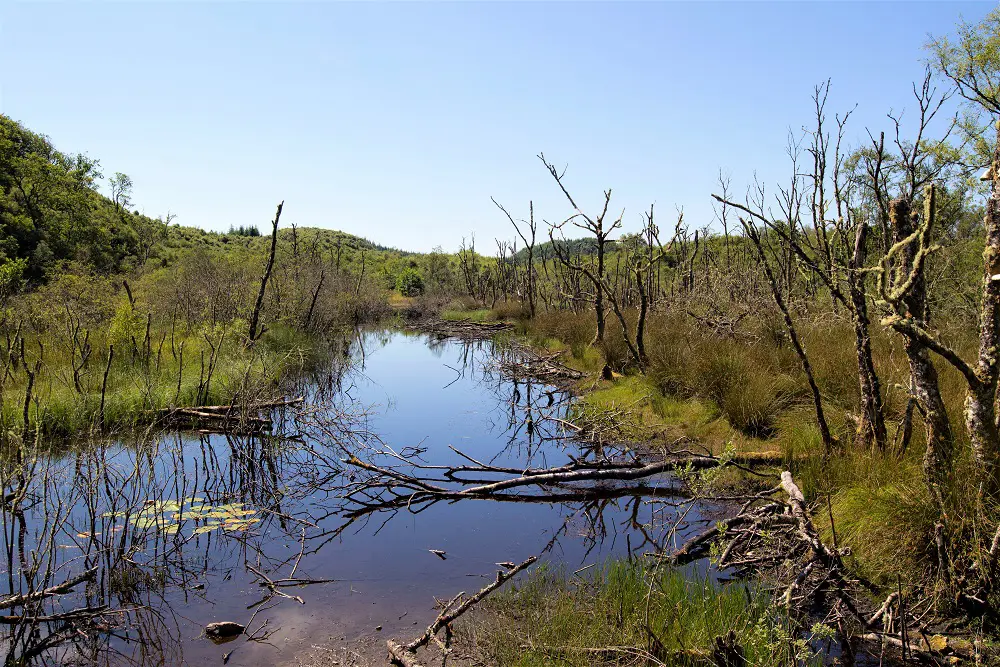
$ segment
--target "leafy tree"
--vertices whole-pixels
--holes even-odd
[[[411,297],[421,295],[424,291],[424,283],[421,274],[414,267],[406,267],[399,275],[397,279],[397,290],[404,296]]]
[[[121,172],[117,172],[110,180],[112,194],[112,198],[117,212],[120,213],[131,205],[133,185],[131,178]]]

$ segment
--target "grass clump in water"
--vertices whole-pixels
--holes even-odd
[[[722,586],[685,571],[628,561],[614,561],[591,571],[586,577],[566,577],[562,570],[539,568],[515,588],[490,597],[474,618],[459,626],[459,633],[487,663],[501,666],[530,667],[544,665],[657,664],[682,665],[709,663],[716,638],[734,633],[735,644],[740,647],[749,666],[792,664],[820,664],[820,659],[804,639],[791,637],[767,594],[742,584]],[[824,628],[817,628],[813,635],[822,635]]]

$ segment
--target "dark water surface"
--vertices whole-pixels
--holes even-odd
[[[29,485],[31,501],[25,514],[26,537],[55,584],[90,567],[99,568],[95,581],[45,607],[48,614],[104,604],[127,612],[97,620],[88,633],[69,633],[59,622],[43,623],[34,640],[7,629],[9,655],[23,655],[51,635],[56,647],[44,652],[36,664],[94,664],[221,665],[225,652],[230,665],[283,665],[314,646],[335,646],[382,628],[380,635],[406,638],[418,634],[435,616],[434,599],[478,590],[495,575],[497,561],[519,561],[536,554],[571,571],[616,555],[648,549],[642,533],[660,535],[670,509],[648,495],[584,503],[554,504],[468,500],[434,505],[421,512],[377,513],[337,534],[344,521],[342,451],[311,430],[305,439],[280,440],[170,433],[149,445],[98,445],[40,462],[41,478]],[[309,399],[326,399],[346,414],[341,443],[361,442],[410,455],[418,447],[422,461],[435,464],[464,462],[449,445],[478,460],[511,467],[562,465],[581,455],[580,444],[559,439],[559,423],[545,418],[564,416],[570,400],[550,388],[513,382],[496,371],[497,354],[490,342],[467,343],[388,331],[361,334],[350,346],[351,368],[308,388]],[[0,587],[25,591],[25,569],[16,549],[19,520],[4,512],[4,545],[8,557]],[[243,637],[218,646],[201,635],[204,624],[214,621],[249,622],[258,642]],[[269,593],[264,579],[335,580],[299,586],[280,585],[278,590],[303,602]],[[667,490],[669,478],[651,484]],[[446,551],[445,561],[429,551]],[[325,418],[333,408],[316,409]],[[283,412],[291,431],[291,411]]]

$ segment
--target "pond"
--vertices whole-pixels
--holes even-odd
[[[567,436],[563,422],[572,399],[558,389],[503,374],[497,362],[512,351],[498,342],[467,342],[389,330],[356,333],[344,347],[345,363],[304,386],[305,404],[276,410],[274,436],[237,436],[206,433],[154,434],[111,443],[90,443],[28,462],[28,474],[9,476],[4,494],[24,488],[22,499],[5,498],[2,577],[12,593],[35,592],[91,570],[94,575],[70,592],[47,598],[34,623],[5,621],[7,664],[24,658],[28,664],[73,664],[256,665],[292,664],[297,655],[315,645],[336,646],[366,635],[407,639],[418,634],[436,617],[435,599],[476,591],[495,577],[499,563],[521,561],[534,554],[571,572],[608,558],[647,550],[673,519],[670,478],[653,478],[641,493],[628,493],[613,482],[601,482],[601,493],[583,499],[564,492],[556,503],[534,491],[531,497],[502,501],[477,499],[404,505],[383,502],[398,490],[361,488],[366,470],[343,464],[348,452],[363,451],[412,471],[412,463],[458,465],[475,461],[516,470],[564,465],[587,448]],[[232,620],[246,626],[248,633],[220,646],[203,636],[206,623]],[[699,518],[691,512],[675,537],[678,541]]]

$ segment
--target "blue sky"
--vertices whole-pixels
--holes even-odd
[[[136,206],[152,216],[174,212],[178,223],[218,230],[245,223],[265,227],[278,201],[285,199],[285,222],[341,229],[389,245],[417,250],[453,249],[473,231],[483,250],[514,233],[489,199],[492,194],[517,216],[526,215],[528,199],[534,199],[537,218],[560,220],[571,213],[535,155],[569,166],[566,182],[583,206],[593,208],[609,186],[630,230],[639,228],[641,211],[655,200],[662,220],[683,206],[688,222],[699,227],[712,221],[711,193],[721,168],[740,192],[756,175],[767,183],[787,177],[786,136],[809,122],[812,86],[832,77],[829,113],[857,107],[849,139],[855,143],[888,126],[886,111],[912,108],[911,83],[921,77],[928,35],[950,34],[960,16],[974,22],[991,10],[993,3],[434,3],[103,3],[6,2],[0,4],[0,111],[51,137],[59,149],[98,157],[106,174],[122,171],[134,178]]]

